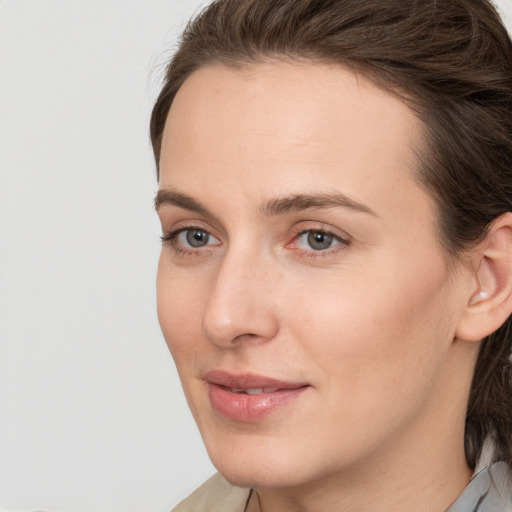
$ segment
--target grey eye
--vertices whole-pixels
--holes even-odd
[[[204,229],[197,227],[192,227],[190,228],[178,229],[177,231],[161,238],[163,242],[169,242],[176,251],[185,250],[193,251],[197,249],[199,250],[208,246],[216,246],[221,245],[220,240]]]
[[[296,242],[297,248],[308,251],[318,252],[327,250],[346,242],[339,237],[333,234],[320,230],[306,230],[299,234]]]
[[[208,232],[198,229],[189,229],[180,233],[180,237],[184,236],[185,240],[182,240],[183,244],[196,248],[207,246],[208,244],[210,236]]]
[[[323,232],[317,231],[311,231],[307,233],[307,243],[311,249],[319,251],[324,250],[330,248],[335,240],[333,236]]]

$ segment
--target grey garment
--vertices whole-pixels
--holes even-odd
[[[475,474],[462,493],[446,512],[512,512],[512,471],[505,462],[497,462]]]
[[[512,470],[503,462],[496,462],[488,467],[478,470],[462,493],[446,512],[512,512]],[[172,512],[244,512],[250,494],[249,490],[235,487],[228,483],[220,474],[216,474],[207,481],[190,496],[178,505]]]

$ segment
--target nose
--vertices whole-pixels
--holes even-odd
[[[271,268],[271,264],[260,259],[241,255],[232,254],[226,255],[214,278],[203,314],[202,323],[202,330],[206,337],[213,343],[221,347],[234,348],[242,344],[257,344],[269,341],[275,337],[279,329],[278,315],[276,306],[278,278]]]

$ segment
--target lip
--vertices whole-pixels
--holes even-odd
[[[205,374],[204,378],[207,383],[210,401],[214,409],[223,416],[231,420],[246,423],[252,423],[262,420],[273,412],[286,406],[297,399],[308,389],[309,385],[303,382],[290,382],[249,373],[236,375],[220,370],[215,370]],[[241,390],[249,390],[256,391],[256,394],[247,394]]]

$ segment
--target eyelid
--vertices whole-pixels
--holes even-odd
[[[317,221],[303,221],[296,224],[292,229],[292,233],[293,239],[307,232],[319,232],[327,234],[347,243],[353,238],[346,232],[329,224],[323,222]]]
[[[215,233],[219,230],[214,229],[209,225],[201,220],[193,219],[191,220],[181,220],[174,222],[166,222],[162,221],[162,231],[165,233],[160,238],[164,241],[171,238],[180,232],[187,230],[202,230],[210,234],[219,240],[219,235]],[[172,226],[167,229],[165,225]]]

